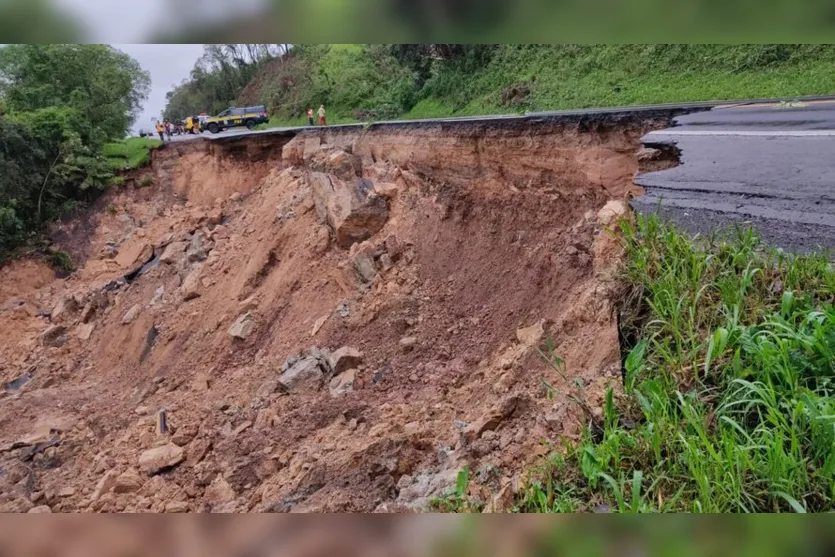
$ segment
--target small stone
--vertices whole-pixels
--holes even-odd
[[[519,342],[526,347],[532,347],[538,344],[544,336],[544,320],[541,320],[535,324],[528,327],[517,329],[516,333],[516,337]]]
[[[252,295],[239,303],[238,305],[239,311],[246,312],[254,311],[258,308],[259,302],[256,295]]]
[[[338,375],[349,369],[355,368],[361,364],[363,359],[362,353],[358,350],[352,347],[342,347],[331,354],[330,360],[330,364],[333,374]]]
[[[226,480],[220,475],[218,475],[209,487],[206,488],[205,495],[206,500],[211,503],[218,504],[226,503],[232,501],[236,498],[236,493]]]
[[[239,201],[242,197],[241,193],[239,192],[234,192],[230,195],[229,199],[230,201],[235,202]]]
[[[377,437],[381,435],[389,429],[389,423],[379,423],[369,429],[368,435],[371,437]]]
[[[231,433],[232,437],[239,435],[244,431],[253,425],[251,421],[245,421],[234,429]]]
[[[168,244],[160,257],[160,263],[170,264],[175,263],[184,257],[185,251],[188,244],[185,242],[173,242]]]
[[[80,340],[85,341],[89,340],[95,328],[95,323],[87,323],[85,324],[80,324],[76,329],[76,335]]]
[[[186,276],[180,288],[183,300],[188,301],[200,297],[201,275],[199,268],[194,270]]]
[[[182,462],[185,458],[185,453],[183,449],[172,443],[150,449],[143,452],[139,458],[139,467],[149,475],[153,475],[168,468],[174,467]]]
[[[403,350],[407,352],[413,350],[417,343],[417,337],[404,337],[399,340],[399,345]]]
[[[139,314],[141,310],[141,306],[138,304],[133,305],[124,315],[122,319],[122,324],[129,324],[133,322]]]
[[[60,490],[57,495],[62,498],[74,496],[76,492],[76,489],[72,487],[65,487]]]
[[[59,347],[66,343],[66,327],[59,325],[53,325],[45,330],[41,337],[41,341],[44,346]]]
[[[53,513],[50,507],[46,505],[42,505],[31,508],[27,512],[27,514],[42,514]]]
[[[93,301],[89,301],[85,306],[80,316],[81,322],[87,324],[94,316],[96,311],[97,305]]]
[[[174,502],[170,502],[166,504],[165,509],[165,513],[187,513],[189,510],[189,503],[182,501],[176,501]]]
[[[132,493],[140,490],[143,484],[143,480],[135,470],[128,470],[120,475],[116,478],[112,489],[113,493],[119,494]]]
[[[625,203],[619,200],[610,200],[600,210],[597,215],[598,222],[606,227],[611,224],[619,218],[625,215],[627,210]]]
[[[468,441],[472,441],[482,436],[485,431],[494,430],[505,420],[511,417],[521,402],[521,396],[511,396],[497,403],[491,410],[476,421],[466,427],[463,431],[464,436]]]
[[[297,361],[288,367],[281,375],[279,379],[279,385],[288,391],[304,391],[313,392],[318,391],[324,380],[324,375],[321,368],[321,364],[318,358],[310,356]]]
[[[220,207],[216,207],[207,213],[207,224],[210,226],[221,224],[224,217],[223,211]]]
[[[209,248],[205,240],[205,236],[202,231],[198,231],[193,234],[186,251],[187,258],[190,263],[195,263],[203,261],[208,257]]]
[[[353,388],[357,371],[356,369],[349,369],[331,380],[330,387],[330,392],[331,396],[336,397],[342,396],[353,391]]]
[[[328,319],[330,315],[326,315],[321,317],[315,321],[312,329],[311,336],[315,336],[319,331]]]
[[[116,473],[112,470],[108,470],[100,479],[95,488],[91,497],[91,502],[95,503],[101,496],[110,491],[116,480]]]
[[[244,340],[253,332],[255,325],[250,311],[237,318],[235,322],[228,329],[228,334],[233,337],[240,340]]]

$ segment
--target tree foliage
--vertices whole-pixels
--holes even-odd
[[[206,44],[202,55],[196,63],[189,78],[177,86],[167,94],[167,104],[163,117],[172,120],[178,120],[204,112],[215,114],[231,106],[245,85],[253,78],[264,63],[275,57],[286,53],[288,45],[272,44]]]
[[[91,200],[111,184],[113,173],[100,151],[105,141],[123,138],[134,121],[150,89],[150,76],[129,56],[106,45],[8,45],[0,49],[0,260],[8,256],[11,250],[39,229],[44,222],[81,203]]]

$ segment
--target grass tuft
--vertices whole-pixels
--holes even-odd
[[[518,510],[545,512],[595,511],[600,512],[810,512],[831,510],[835,491],[835,275],[827,255],[794,256],[766,247],[751,230],[738,230],[732,240],[688,237],[655,218],[639,218],[637,224],[621,225],[628,258],[624,279],[633,289],[624,313],[625,338],[635,339],[627,348],[625,397],[608,395],[602,433],[587,429],[579,443],[566,445],[564,453],[551,455],[534,471],[517,499]]]

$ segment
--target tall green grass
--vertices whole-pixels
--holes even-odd
[[[106,157],[111,168],[115,170],[126,170],[139,168],[145,166],[150,163],[150,154],[151,150],[158,148],[163,144],[160,140],[151,138],[144,138],[132,137],[119,142],[106,143],[103,147],[102,154]]]
[[[603,422],[588,428],[581,441],[551,455],[533,474],[518,500],[518,510],[546,512],[609,510],[620,512],[808,512],[833,510],[835,475],[835,273],[826,255],[793,256],[765,247],[752,231],[738,231],[732,241],[710,238],[690,238],[652,217],[621,225],[628,259],[624,279],[632,288],[623,308],[622,325],[626,338],[632,339],[625,365],[625,395],[619,398],[608,392]]]

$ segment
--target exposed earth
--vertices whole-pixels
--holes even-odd
[[[590,124],[529,123],[524,126],[444,123],[419,127],[305,131],[293,138],[265,134],[226,142],[199,141],[170,144],[153,154],[154,186],[139,189],[137,179],[104,197],[93,212],[53,230],[56,243],[71,253],[79,268],[63,280],[40,260],[18,260],[0,269],[0,373],[5,384],[0,410],[0,511],[202,512],[421,511],[452,486],[461,467],[471,467],[471,495],[502,511],[540,456],[579,434],[582,424],[598,418],[605,389],[622,381],[615,306],[621,291],[616,275],[622,256],[615,223],[627,210],[636,171],[670,166],[663,152],[641,149],[639,138],[667,121],[598,119]],[[548,365],[538,349],[549,344],[565,365]]]

